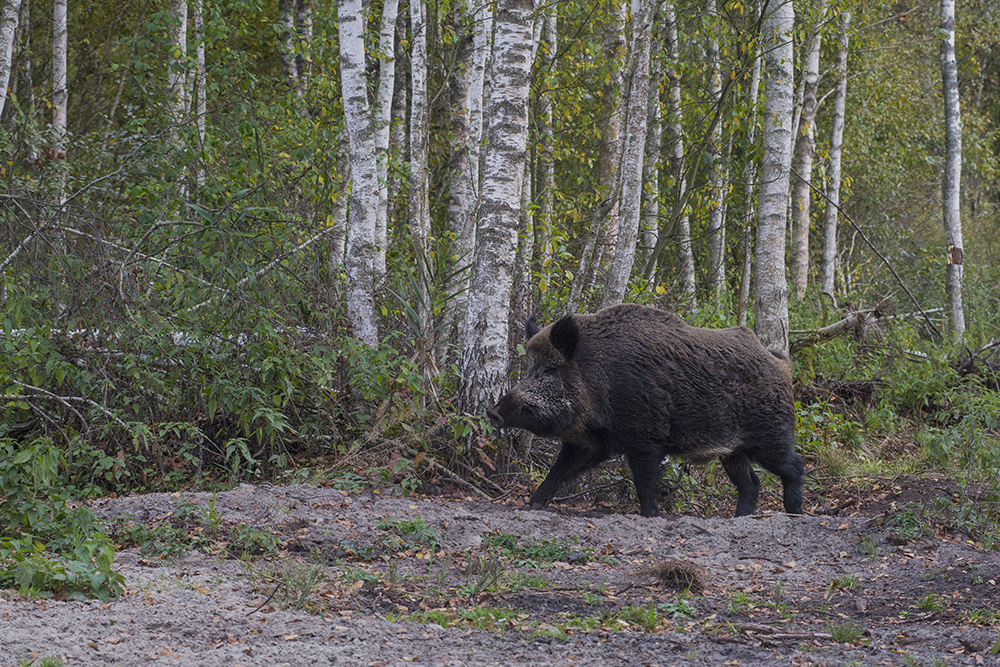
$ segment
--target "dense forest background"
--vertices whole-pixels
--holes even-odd
[[[227,0],[5,1],[0,38],[8,44],[9,83],[0,121],[0,223],[3,304],[0,360],[3,509],[14,536],[42,535],[70,497],[270,479],[392,481],[410,490],[435,480],[499,496],[507,475],[545,464],[547,449],[496,437],[480,407],[519,371],[522,322],[533,313],[540,321],[625,300],[675,310],[700,326],[756,325],[758,194],[769,129],[765,91],[774,41],[766,39],[768,4],[734,1],[499,3],[499,7],[458,0],[340,2]],[[794,93],[785,129],[795,145],[788,203],[786,350],[790,346],[800,400],[799,443],[815,469],[842,476],[887,465],[946,468],[986,489],[977,511],[997,513],[999,402],[993,355],[1000,325],[1000,9],[990,0],[965,0],[953,11],[961,122],[960,240],[946,240],[943,186],[947,155],[942,70],[942,3],[922,0],[795,0],[791,47]],[[478,294],[474,274],[485,261],[492,175],[517,172],[517,228],[499,318],[500,352],[476,348],[464,323]],[[501,114],[524,112],[524,149],[499,172],[489,161]],[[945,281],[952,265],[963,266],[964,333],[957,333]],[[383,205],[384,241],[353,247],[351,224],[377,226]],[[468,348],[502,363],[502,373],[472,390],[470,368],[487,364]],[[496,100],[519,81],[513,63],[528,71],[523,102]],[[350,304],[368,298],[373,318],[365,330]],[[833,167],[833,125],[842,119],[842,159]],[[840,212],[825,263],[827,209]],[[348,131],[367,114],[370,145]],[[797,137],[807,135],[808,172],[802,173]],[[368,288],[356,280],[359,257],[368,262]],[[846,333],[827,341],[821,329],[840,322]],[[839,115],[838,80],[847,84]]]

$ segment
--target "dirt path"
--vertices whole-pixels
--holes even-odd
[[[0,596],[0,666],[27,664],[45,655],[60,656],[67,665],[373,665],[601,665],[999,665],[1000,556],[967,543],[927,538],[906,542],[871,518],[791,517],[779,514],[733,519],[674,516],[649,520],[633,515],[549,511],[528,512],[513,506],[466,501],[391,498],[304,486],[277,487],[245,485],[226,493],[155,494],[97,501],[94,512],[111,523],[131,514],[130,525],[181,526],[203,548],[167,562],[135,548],[120,552],[115,564],[127,580],[128,594],[110,603],[22,599],[9,591]],[[274,534],[286,544],[268,558],[241,562],[232,552]]]

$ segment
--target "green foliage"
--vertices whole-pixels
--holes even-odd
[[[0,440],[0,532],[0,584],[18,589],[25,596],[63,595],[68,599],[84,599],[94,597],[106,601],[124,591],[124,578],[113,570],[114,551],[111,544],[98,526],[91,511],[84,506],[73,507],[67,491],[58,485],[60,464],[63,454],[50,440],[38,439],[26,445],[7,438]]]
[[[436,550],[440,545],[440,536],[438,532],[426,524],[421,517],[407,520],[392,517],[388,517],[375,523],[376,528],[386,532],[379,539],[389,549],[397,551],[407,548],[425,548]]]

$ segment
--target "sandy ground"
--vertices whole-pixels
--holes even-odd
[[[153,494],[95,501],[92,508],[104,521],[187,526],[201,547],[169,560],[133,547],[119,552],[115,567],[126,577],[127,593],[109,603],[22,599],[13,590],[0,593],[0,666],[30,664],[45,656],[58,656],[68,665],[398,665],[409,664],[460,665],[998,665],[1000,556],[959,538],[900,539],[877,517],[759,515],[737,519],[675,516],[647,519],[637,515],[561,508],[530,512],[517,505],[464,500],[398,498],[306,486],[242,486],[225,493]],[[258,559],[237,559],[225,536],[239,524],[281,537],[284,547]],[[312,575],[308,585],[288,585],[295,575]],[[411,534],[399,528],[401,520],[422,527]],[[649,610],[648,624],[636,619],[636,610]]]

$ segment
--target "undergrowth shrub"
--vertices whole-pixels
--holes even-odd
[[[0,536],[0,586],[17,588],[23,595],[34,596],[62,595],[68,599],[98,598],[105,601],[123,592],[123,577],[112,569],[114,556],[113,546],[96,522],[90,510],[83,506],[72,506],[68,490],[59,484],[60,470],[64,462],[63,451],[46,438],[39,438],[26,445],[9,438],[0,439]]]

